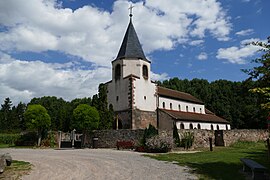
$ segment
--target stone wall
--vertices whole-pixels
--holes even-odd
[[[95,131],[91,134],[88,134],[86,138],[86,147],[92,147],[93,145],[93,140],[92,142],[93,137],[94,137],[98,138],[97,143],[97,147],[100,148],[116,148],[116,142],[119,141],[132,141],[136,143],[137,143],[141,140],[143,136],[144,130],[140,129],[138,130],[134,130],[122,129],[120,130],[99,130]]]
[[[157,127],[157,115],[155,111],[154,112],[148,111],[143,111],[136,109],[132,111],[132,117],[134,121],[133,122],[132,128],[135,129],[144,129],[148,127],[150,123],[152,126]]]
[[[252,130],[245,129],[241,130],[234,130],[224,131],[224,136],[225,146],[229,146],[234,143],[238,141],[252,141],[250,142],[265,141],[268,137],[269,139],[269,132],[266,130]]]
[[[93,137],[98,137],[97,146],[99,148],[116,148],[116,141],[133,141],[137,143],[142,139],[144,131],[143,129],[134,130],[126,129],[122,129],[118,130],[99,130],[95,131],[91,134],[88,134],[85,139],[86,147],[93,147],[93,140],[92,142]],[[224,130],[223,133],[224,142],[225,146],[229,146],[234,143],[238,141],[250,141],[254,142],[266,140],[269,136],[269,132],[266,130],[252,130],[244,129],[242,130]],[[213,147],[215,144],[215,131],[209,130],[201,130],[197,129],[189,130],[182,129],[178,131],[180,138],[183,137],[184,132],[194,132],[194,142],[193,147],[194,149],[199,148],[209,148],[209,137],[212,137]],[[172,136],[172,131],[163,131],[161,129],[159,133],[165,133],[170,136]]]
[[[240,130],[236,129],[238,130],[224,130],[223,133],[223,137],[225,146],[229,146],[239,141],[251,141],[253,142],[262,141],[266,140],[269,136],[269,132],[266,130],[252,130],[244,129]],[[203,130],[195,129],[193,130],[178,130],[179,135],[180,139],[184,132],[193,132],[194,134],[194,141],[193,148],[197,149],[195,148],[209,147],[209,137],[213,138],[212,139],[213,145],[214,147],[215,137],[215,131],[209,130]]]

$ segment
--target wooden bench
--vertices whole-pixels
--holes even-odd
[[[121,148],[124,149],[133,149],[134,147],[134,142],[132,141],[117,141],[116,145],[118,150]]]
[[[252,173],[252,179],[255,180],[262,180],[266,179],[265,174],[265,173],[267,170],[267,168],[266,168],[260,164],[250,159],[243,158],[239,159],[242,161],[243,165],[243,170],[244,172],[248,171],[248,168],[251,169]]]

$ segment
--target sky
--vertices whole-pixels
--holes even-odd
[[[133,4],[133,24],[146,55],[151,62],[152,80],[164,80],[175,77],[190,80],[194,78],[205,79],[210,82],[221,79],[233,81],[244,81],[248,76],[240,70],[255,67],[251,60],[259,56],[258,47],[246,44],[253,41],[265,41],[270,34],[270,26],[269,22],[270,12],[270,0],[264,0],[148,0],[58,0],[0,0],[0,104],[9,96],[15,106],[19,102],[28,103],[33,97],[55,96],[69,101],[76,98],[91,97],[97,93],[98,85],[111,80],[111,62],[117,55],[125,32],[129,22],[129,6]]]

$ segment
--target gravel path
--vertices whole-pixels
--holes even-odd
[[[0,149],[0,153],[4,153],[9,152],[13,159],[25,161],[29,162],[34,165],[33,169],[30,174],[23,177],[23,179],[32,180],[45,180],[62,179],[66,180],[85,179],[106,180],[110,179],[125,180],[132,179],[152,180],[156,179],[160,180],[164,179],[165,180],[175,179],[179,180],[192,179],[197,179],[196,176],[189,173],[187,168],[176,165],[171,163],[159,161],[146,157],[144,157],[139,153],[128,151],[120,151],[108,149],[90,149],[68,150],[37,149],[36,149]]]

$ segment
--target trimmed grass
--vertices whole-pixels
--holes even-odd
[[[201,152],[189,154],[178,154],[174,153],[166,154],[159,154],[154,156],[148,155],[149,157],[164,161],[176,161],[180,165],[188,166],[193,169],[195,173],[199,175],[200,179],[233,179],[244,180],[245,178],[241,172],[242,166],[242,162],[241,164],[240,158],[249,158],[265,166],[269,171],[270,165],[267,155],[267,148],[263,142],[254,143],[250,142],[239,142],[230,147],[215,147],[213,152],[205,150]]]
[[[4,173],[0,174],[0,179],[20,179],[21,176],[24,175],[28,174],[31,170],[32,165],[28,162],[20,161],[13,160],[11,166],[6,166]]]

